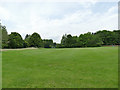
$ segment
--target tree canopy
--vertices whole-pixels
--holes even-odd
[[[52,48],[53,46],[53,40],[51,39],[43,39],[43,44],[44,48]]]
[[[111,31],[105,30],[100,30],[94,33],[89,32],[87,33],[81,34],[78,36],[73,36],[70,34],[65,34],[62,36],[61,43],[58,44],[54,42],[54,44],[52,39],[41,39],[40,35],[38,33],[34,32],[32,35],[26,34],[25,39],[23,40],[21,35],[19,33],[15,32],[10,32],[12,33],[8,35],[8,33],[6,27],[1,25],[0,23],[0,32],[2,33],[2,37],[0,37],[1,40],[2,38],[2,48],[18,48],[35,47],[52,48],[68,48],[85,47],[99,47],[105,45],[120,45],[120,30],[115,30]]]
[[[2,48],[7,48],[8,46],[8,34],[7,30],[5,26],[0,25],[0,31],[1,35],[0,38],[1,44],[2,42]],[[2,40],[3,41],[1,41],[1,40]]]
[[[32,47],[41,47],[42,45],[42,40],[39,34],[35,32],[36,33],[33,33],[30,37],[28,41],[31,48]]]
[[[22,48],[23,46],[23,40],[20,34],[16,32],[12,32],[9,36],[9,40],[8,38],[9,44],[8,42],[9,48]]]

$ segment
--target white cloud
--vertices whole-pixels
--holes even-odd
[[[108,13],[112,13],[111,14],[116,12],[117,11],[118,13],[118,6],[115,6],[111,7],[108,11]]]
[[[84,12],[85,13],[78,11],[75,13],[70,15],[66,15],[64,18],[60,19],[51,20],[42,18],[43,17],[35,16],[34,15],[31,17],[35,17],[31,19],[31,26],[30,31],[27,32],[29,33],[33,33],[34,31],[39,32],[43,39],[44,38],[53,38],[55,42],[60,42],[60,37],[64,34],[67,33],[69,33],[73,35],[80,35],[82,33],[89,32],[87,31],[94,32],[97,30],[101,30],[105,29],[110,30],[117,29],[117,14],[112,14],[109,12],[110,10],[109,8],[108,12],[101,15],[99,12],[99,14],[95,14],[93,13],[89,10],[84,11]],[[59,38],[59,39],[55,39],[58,38]]]
[[[51,38],[56,42],[60,42],[60,38],[61,39],[63,34],[68,33],[66,34],[78,35],[88,32],[88,31],[93,32],[100,30],[106,29],[109,30],[113,30],[118,28],[117,22],[118,20],[118,16],[116,12],[117,10],[117,6],[116,6],[109,8],[107,12],[99,13],[94,13],[90,7],[96,3],[98,1],[96,0],[96,2],[91,2],[89,8],[87,7],[83,7],[87,9],[81,10],[81,9],[71,13],[65,13],[64,7],[60,8],[54,3],[51,4],[47,3],[43,5],[40,5],[39,9],[35,4],[35,6],[22,9],[20,10],[22,11],[14,11],[14,9],[9,12],[8,13],[9,7],[8,10],[4,9],[0,9],[1,10],[0,13],[2,13],[1,16],[3,13],[3,18],[7,17],[7,19],[13,23],[14,23],[14,28],[8,27],[8,32],[18,32],[24,36],[26,35],[24,34],[31,34],[34,32],[38,32],[44,40],[44,38]],[[52,19],[48,16],[56,15],[54,14],[58,13],[58,16],[62,15],[62,18],[56,18]],[[86,6],[85,5],[84,1],[81,5],[84,6]],[[60,11],[62,11],[60,15],[59,14]],[[9,18],[9,15],[11,15],[11,18]],[[69,10],[69,9],[70,8],[66,9]],[[92,1],[94,0],[91,0]]]

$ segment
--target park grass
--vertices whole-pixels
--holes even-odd
[[[44,48],[28,50],[23,50],[3,51],[2,54],[2,66],[3,74],[2,72],[3,84],[3,88],[117,88],[118,86],[118,47],[98,47],[96,48],[71,48],[51,49],[44,49]]]

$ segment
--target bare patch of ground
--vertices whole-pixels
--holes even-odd
[[[39,49],[37,48],[31,47],[33,48],[26,48],[14,49],[0,49],[0,51],[4,51],[15,50],[21,50],[32,49]]]

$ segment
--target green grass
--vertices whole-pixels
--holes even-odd
[[[3,72],[3,88],[117,88],[118,86],[118,47],[99,47],[97,48],[75,48],[55,49],[46,49],[40,48],[42,49],[26,50],[21,50],[7,51],[3,51],[3,58],[2,62]]]

